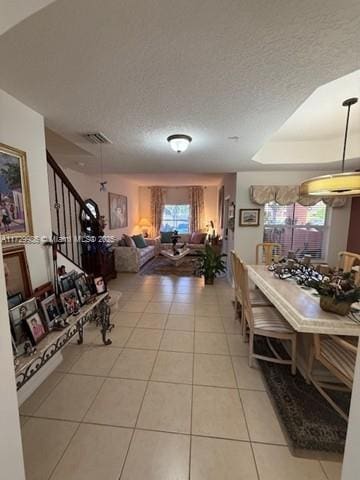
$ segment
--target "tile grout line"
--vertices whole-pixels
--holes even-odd
[[[195,335],[196,321],[194,318],[193,340],[193,349],[192,356],[193,360],[192,367],[192,376],[191,395],[191,399],[190,420],[190,429],[189,450],[189,469],[188,474],[189,480],[191,480],[191,474],[192,452],[192,447],[193,425],[193,417],[194,395],[194,388],[195,360]]]
[[[88,411],[89,410],[99,394],[101,390],[104,383],[105,383],[106,379],[104,379],[99,388],[94,398],[94,399],[89,407],[81,418],[81,420],[73,423],[78,423],[77,427],[74,432],[74,433],[71,437],[70,441],[69,441],[61,455],[51,471],[50,476],[49,474],[48,480],[51,480],[51,478],[54,474],[58,466],[64,457],[72,441],[79,430],[83,422],[82,422],[86,415]]]
[[[157,353],[154,360],[152,368],[147,381],[146,380],[146,384],[143,396],[139,408],[136,418],[129,444],[123,462],[118,479],[119,480],[120,480],[123,474],[125,466],[135,434],[137,427],[138,422],[140,415],[144,402],[146,394],[147,393],[151,377],[153,373],[157,359],[159,354],[161,342],[164,334],[165,329],[164,329],[160,339],[157,351]]]
[[[260,480],[260,474],[256,460],[255,455],[255,454],[251,441],[250,431],[247,420],[244,407],[240,393],[240,389],[238,388],[237,389],[238,395],[240,403],[243,413],[248,436],[253,459],[256,472],[258,480]],[[237,387],[240,387],[239,386],[239,385],[234,365],[232,355],[230,355],[231,363]],[[227,336],[228,347],[230,353],[230,346],[229,341]]]

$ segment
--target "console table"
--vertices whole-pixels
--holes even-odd
[[[89,321],[94,321],[101,327],[100,331],[104,345],[111,345],[111,340],[106,338],[107,333],[114,327],[110,322],[110,307],[107,301],[108,293],[104,293],[96,297],[94,301],[81,307],[80,312],[77,316],[71,316],[66,319],[70,325],[60,331],[52,331],[38,344],[36,353],[30,356],[24,356],[20,358],[20,362],[16,367],[15,371],[17,390],[19,390],[57,353],[64,348],[75,335],[79,334],[78,344],[82,344],[84,335],[84,327]]]

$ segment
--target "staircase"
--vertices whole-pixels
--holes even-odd
[[[53,240],[58,241],[57,246],[57,250],[65,257],[79,268],[86,271],[87,270],[84,259],[84,232],[96,232],[100,234],[101,229],[98,221],[89,209],[73,185],[48,151],[47,152],[47,158],[49,189],[50,199]]]

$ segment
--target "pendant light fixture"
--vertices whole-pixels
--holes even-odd
[[[178,153],[181,153],[187,150],[193,138],[188,135],[182,134],[176,134],[168,137],[167,140],[169,142],[172,149],[173,150]]]
[[[360,172],[345,172],[345,160],[350,112],[351,106],[357,103],[358,98],[350,98],[345,100],[342,105],[347,108],[347,112],[345,132],[342,161],[342,168],[341,173],[316,177],[310,179],[302,183],[300,187],[300,195],[303,196],[309,195],[314,196],[322,196],[326,197],[333,196],[355,196],[360,195]]]
[[[105,192],[107,191],[106,184],[107,186],[107,181],[104,181],[103,174],[103,162],[102,149],[102,145],[100,142],[100,183],[99,181],[100,187],[100,192]]]

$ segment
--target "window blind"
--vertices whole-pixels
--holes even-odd
[[[265,205],[264,210],[264,242],[278,243],[282,245],[282,255],[287,255],[289,250],[295,251],[299,257],[309,253],[314,259],[320,259],[324,257],[324,240],[326,227],[327,213],[327,207],[322,201],[313,206],[304,206],[297,203],[285,206],[272,202]]]

